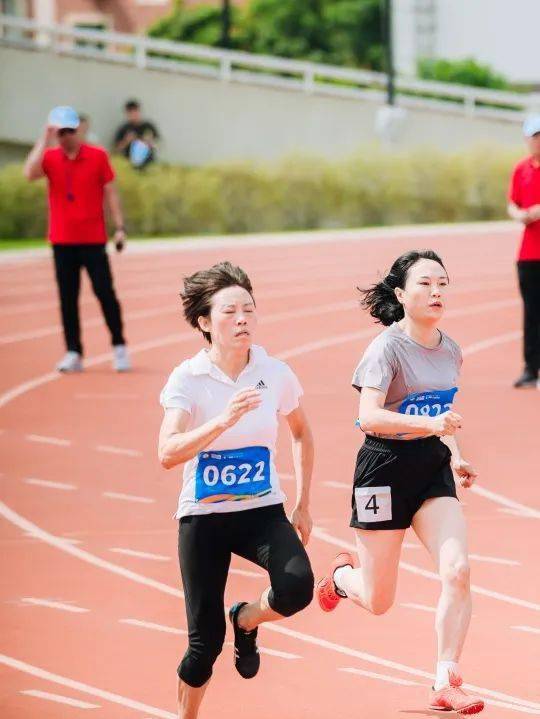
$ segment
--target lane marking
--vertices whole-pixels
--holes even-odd
[[[477,585],[471,584],[471,591],[475,593],[495,599],[512,605],[519,606],[537,611],[540,611],[540,604],[487,589]],[[335,546],[356,552],[356,545],[331,535],[324,529],[317,527],[313,527],[312,536]],[[399,564],[400,568],[417,575],[440,582],[439,575],[431,571],[426,570],[406,562],[400,561]]]
[[[492,501],[523,515],[540,519],[540,511],[511,499],[498,493],[494,492],[476,484],[473,484],[470,491]]]
[[[136,457],[142,457],[143,453],[137,450],[118,447],[114,446],[106,445],[99,445],[96,447],[97,451],[116,454],[120,455]]]
[[[0,663],[1,663],[14,669],[60,685],[65,686],[85,694],[88,694],[137,711],[144,712],[159,719],[177,719],[177,715],[113,693],[92,686],[45,670],[4,654],[0,654]]]
[[[280,650],[270,649],[265,647],[259,646],[259,653],[284,659],[289,660],[302,659],[302,657],[298,655],[286,652]],[[227,641],[223,643],[226,646],[232,646],[235,644],[231,641]]]
[[[355,668],[349,667],[345,668],[339,668],[338,671],[340,671],[363,676],[405,686],[420,686],[421,683],[392,676]]]
[[[514,509],[506,507],[498,507],[497,510],[498,512],[518,517],[526,519],[535,519],[534,515],[529,513],[525,513],[521,510]]]
[[[520,566],[521,562],[514,560],[483,555],[473,553],[469,553],[469,558],[478,561],[483,562],[503,565],[510,566]]]
[[[151,622],[129,618],[119,619],[119,623],[155,630],[160,632],[169,633],[177,635],[186,635],[188,634],[187,630]]]
[[[264,573],[240,569],[230,568],[228,573],[250,578],[255,578],[257,579],[262,577],[263,579],[266,575]]]
[[[115,547],[109,549],[109,551],[128,556],[145,559],[157,561],[170,561],[171,557],[165,555],[161,555],[152,553],[139,551],[126,548],[121,548]]]
[[[70,545],[59,538],[42,529],[10,508],[0,501],[0,514],[8,521],[25,531],[31,533],[42,541],[84,561],[140,584],[151,587],[168,595],[180,598],[185,598],[183,591],[158,581],[102,559],[84,550]],[[370,663],[398,670],[410,675],[418,676],[432,680],[434,675],[425,671],[341,645],[336,643],[282,626],[277,623],[260,625],[263,629],[277,633],[348,656],[352,656]],[[527,711],[527,707],[540,711],[540,704],[492,690],[465,683],[464,687],[488,696],[505,701],[513,702],[517,711]],[[178,719],[172,714],[166,714],[167,718]],[[8,656],[7,660],[23,665],[17,660],[12,660]],[[6,660],[5,655],[0,655],[0,661]]]
[[[329,488],[342,489],[346,489],[351,491],[352,493],[352,483],[346,483],[337,481],[329,480],[330,481],[326,481],[322,482],[323,485],[329,487]]]
[[[515,625],[510,628],[517,630],[525,632],[527,632],[535,634],[540,634],[540,628],[533,627],[524,625]]]
[[[121,493],[113,492],[103,492],[102,496],[113,499],[142,503],[155,503],[156,500],[152,498],[133,495]]]
[[[402,544],[402,547],[408,549],[421,549],[422,545],[412,542],[408,542],[404,541]]]
[[[53,600],[49,600],[31,597],[25,597],[20,600],[26,604],[45,607],[75,613],[86,613],[91,611],[85,608],[79,607],[73,604],[69,604]]]
[[[420,610],[425,612],[436,613],[436,609],[437,608],[421,604],[413,603],[401,603],[400,606],[407,608]]]
[[[70,698],[62,695],[46,692],[39,690],[21,690],[19,693],[24,695],[51,701],[87,710],[101,708],[100,705],[93,704]]]
[[[36,486],[40,486],[53,489],[64,490],[68,491],[77,489],[76,485],[65,483],[46,480],[41,479],[37,478],[25,478],[23,481],[24,483]]]
[[[59,446],[70,446],[72,441],[65,439],[45,436],[33,434],[28,434],[24,437],[29,441]]]

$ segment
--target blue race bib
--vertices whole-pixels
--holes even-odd
[[[261,497],[271,492],[270,473],[270,453],[268,448],[263,446],[256,446],[232,450],[222,450],[199,452],[195,479],[195,498],[197,502],[212,503],[227,501],[239,501]]]
[[[444,412],[451,410],[454,397],[459,388],[454,387],[453,388],[444,390],[430,390],[425,392],[413,393],[407,396],[398,409],[400,413],[410,415],[419,415],[435,417]]]

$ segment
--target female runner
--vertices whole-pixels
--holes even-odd
[[[375,319],[387,327],[368,347],[353,376],[353,386],[360,392],[359,423],[367,438],[358,454],[354,476],[351,526],[355,529],[359,567],[350,553],[340,553],[331,565],[329,574],[317,584],[317,595],[321,608],[328,613],[345,597],[374,614],[384,614],[394,602],[401,547],[406,529],[411,526],[429,552],[439,572],[442,588],[436,613],[438,653],[435,682],[429,701],[429,709],[470,714],[480,712],[485,704],[480,698],[468,695],[463,689],[458,663],[471,617],[471,605],[466,527],[462,509],[457,498],[451,466],[456,473],[462,487],[470,487],[477,475],[472,466],[461,457],[454,434],[462,427],[462,417],[452,410],[462,358],[459,346],[438,328],[444,312],[448,278],[443,262],[434,251],[409,251],[396,260],[385,279],[364,292],[363,305]]]
[[[270,585],[256,601],[235,603],[228,614],[234,630],[235,667],[244,679],[255,677],[260,665],[256,639],[258,624],[291,616],[306,607],[313,597],[313,575],[305,549],[312,525],[308,507],[313,460],[312,434],[299,401],[302,391],[296,376],[285,363],[268,355],[263,348],[252,343],[257,319],[251,280],[240,268],[224,262],[186,278],[181,296],[186,320],[201,332],[210,345],[175,368],[159,398],[165,411],[159,438],[159,455],[162,465],[168,469],[184,464],[183,483],[176,516],[179,520],[179,556],[186,606],[190,644],[178,669],[178,710],[180,719],[195,719],[225,637],[224,593],[232,553],[245,558],[268,570]],[[291,435],[297,487],[297,501],[290,523],[283,508],[284,497],[275,465],[278,414],[285,415]]]

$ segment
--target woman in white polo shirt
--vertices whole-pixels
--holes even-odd
[[[224,592],[232,554],[237,554],[268,570],[270,585],[255,602],[236,602],[229,613],[235,636],[235,666],[243,678],[255,677],[260,663],[256,641],[258,624],[291,616],[309,605],[313,594],[313,574],[304,546],[309,538],[312,524],[308,508],[313,459],[313,443],[310,428],[300,404],[301,388],[296,376],[284,362],[269,356],[263,348],[252,344],[257,318],[251,282],[245,272],[225,261],[186,278],[181,296],[185,318],[211,345],[175,368],[159,398],[165,411],[159,438],[159,458],[167,470],[184,463],[183,484],[176,516],[179,520],[179,554],[189,630],[189,647],[178,669],[179,718],[195,719],[225,637]],[[283,508],[284,497],[275,465],[278,414],[285,415],[291,434],[297,486],[297,502],[289,523]]]

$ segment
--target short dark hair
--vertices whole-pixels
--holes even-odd
[[[191,326],[201,331],[205,339],[211,344],[211,338],[210,333],[203,331],[198,322],[199,316],[208,317],[210,313],[212,298],[216,293],[227,287],[240,286],[248,292],[254,301],[252,284],[247,274],[240,267],[232,265],[228,260],[214,265],[208,269],[199,271],[183,280],[184,287],[180,294],[183,306],[184,317]]]
[[[141,105],[140,105],[139,101],[138,101],[134,99],[130,99],[125,103],[124,107],[125,111],[140,109]]]
[[[386,326],[398,321],[404,317],[404,308],[397,298],[395,292],[396,287],[404,288],[406,283],[408,273],[412,266],[422,259],[432,260],[440,264],[444,271],[447,272],[442,260],[433,250],[426,250],[412,250],[401,255],[393,264],[389,272],[383,279],[368,289],[358,288],[363,296],[362,307],[368,310],[377,321]]]

